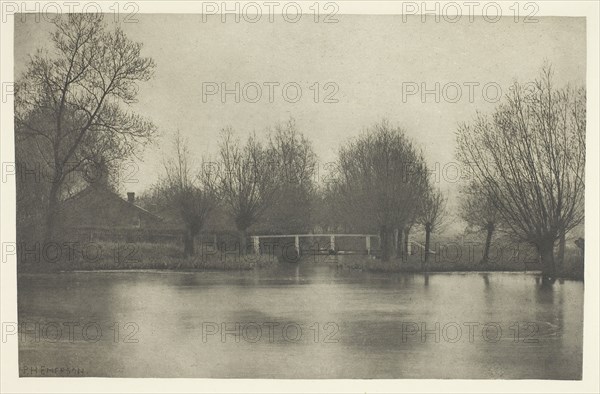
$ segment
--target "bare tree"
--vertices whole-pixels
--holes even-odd
[[[194,247],[195,239],[203,228],[211,212],[216,205],[216,194],[215,175],[213,166],[207,165],[196,166],[188,149],[188,142],[177,132],[173,138],[174,156],[163,161],[165,172],[154,188],[154,203],[165,208],[169,208],[177,212],[181,221],[185,224],[184,243],[184,254],[191,257],[194,253]]]
[[[221,196],[235,222],[240,238],[240,252],[245,254],[247,250],[246,241],[248,228],[257,221],[273,201],[278,187],[278,171],[274,166],[268,155],[268,150],[262,146],[254,134],[249,137],[243,146],[238,139],[234,137],[233,132],[229,127],[221,131],[219,147],[220,151],[219,188]]]
[[[15,127],[17,132],[34,138],[41,155],[51,171],[52,182],[48,194],[46,226],[46,238],[51,238],[54,232],[57,208],[63,184],[70,174],[81,170],[86,164],[96,162],[101,158],[107,163],[126,157],[151,138],[155,130],[152,123],[127,110],[126,106],[135,102],[137,94],[137,82],[150,80],[154,66],[152,59],[141,56],[142,44],[130,41],[121,30],[107,31],[101,14],[72,13],[56,17],[55,30],[51,36],[55,51],[49,52],[39,51],[32,57],[25,73],[17,82],[15,100]]]
[[[280,168],[279,176],[284,178],[280,181],[310,189],[313,187],[313,183],[316,164],[316,156],[313,150],[311,142],[301,133],[297,129],[294,118],[293,118],[282,124],[278,124],[272,129],[268,129],[269,135],[268,153],[276,168]]]
[[[410,211],[416,209],[418,198],[427,175],[426,167],[422,155],[405,135],[403,130],[390,126],[387,120],[375,125],[358,139],[349,143],[339,151],[339,181],[336,186],[340,202],[344,208],[345,215],[353,220],[354,227],[366,231],[379,230],[381,239],[382,260],[389,260],[391,247],[390,236],[395,228],[403,228],[410,216]]]
[[[476,180],[492,198],[502,220],[518,238],[536,246],[544,267],[545,278],[553,277],[555,272],[554,253],[554,243],[584,219],[584,187],[586,108],[586,92],[584,88],[574,89],[568,87],[560,89],[553,88],[551,68],[545,67],[539,80],[527,85],[515,83],[504,101],[495,111],[492,117],[479,114],[472,124],[464,124],[458,130],[458,157],[464,163],[470,165]]]
[[[410,233],[417,222],[418,219],[419,209],[418,199],[417,201],[415,201],[416,206],[411,207],[411,209],[407,211],[407,217],[404,223],[404,227],[400,227],[402,237],[401,238],[401,245],[399,249],[399,257],[407,257],[408,255],[410,239]],[[421,191],[418,196],[425,194]]]
[[[461,192],[460,216],[466,222],[470,229],[486,232],[486,239],[481,263],[487,263],[489,259],[489,252],[494,232],[497,228],[500,217],[498,210],[494,204],[492,196],[488,195],[485,189],[475,182],[470,182]]]
[[[425,254],[423,263],[426,264],[428,261],[430,253],[431,233],[437,230],[442,224],[446,214],[446,205],[447,199],[440,190],[432,188],[423,196],[420,202],[418,221],[424,227],[425,233]]]
[[[429,191],[428,169],[422,157],[420,157],[416,162],[411,164],[409,171],[410,177],[406,179],[411,181],[405,185],[409,187],[398,200],[396,218],[397,216],[398,231],[399,235],[397,248],[397,256],[403,258],[408,252],[409,236],[412,228],[417,220],[420,213],[420,203]]]
[[[316,157],[311,143],[297,130],[294,119],[278,125],[268,130],[269,136],[267,151],[268,158],[272,162],[271,166],[276,172],[272,175],[277,177],[278,191],[264,215],[264,224],[271,232],[304,232],[310,230],[312,224],[311,217],[311,204],[314,191],[314,177],[316,169]]]

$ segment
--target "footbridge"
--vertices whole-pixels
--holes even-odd
[[[261,247],[260,249],[261,240],[282,239],[293,239],[296,253],[300,254],[301,252],[300,243],[301,239],[307,239],[313,242],[318,238],[329,240],[324,244],[328,245],[328,251],[339,251],[336,248],[336,239],[345,238],[360,238],[364,239],[364,244],[367,254],[370,255],[372,250],[371,244],[372,239],[379,241],[379,235],[375,234],[289,234],[287,235],[254,235],[249,238],[251,238],[254,251],[257,255],[261,253]]]

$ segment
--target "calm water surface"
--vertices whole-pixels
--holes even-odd
[[[47,376],[171,377],[302,378],[384,378],[581,379],[582,356],[583,283],[571,281],[557,282],[550,288],[542,287],[534,274],[498,273],[381,274],[341,271],[330,265],[283,265],[271,271],[241,272],[84,272],[24,275],[19,276],[20,374],[27,376]]]

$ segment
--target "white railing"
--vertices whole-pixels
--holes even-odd
[[[371,250],[371,237],[375,237],[379,239],[379,235],[373,234],[292,234],[288,235],[257,235],[251,236],[255,253],[260,254],[260,238],[294,238],[296,252],[300,254],[300,238],[330,237],[330,250],[335,250],[335,237],[364,237],[367,254],[370,254]]]

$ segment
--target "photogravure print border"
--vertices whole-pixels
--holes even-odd
[[[571,390],[579,392],[594,390],[593,382],[587,380],[595,376],[597,386],[597,360],[586,351],[584,355],[584,378],[587,382],[532,382],[523,381],[479,382],[449,381],[441,383],[430,380],[410,381],[402,380],[403,388],[413,391],[425,391],[434,388],[453,391],[472,392],[480,391],[482,387],[524,390],[540,390],[544,385],[550,390]],[[598,100],[597,82],[598,26],[598,13],[597,4],[589,3],[577,3],[561,4],[557,2],[535,2],[539,7],[539,15],[587,16],[588,54],[588,71],[595,71],[588,74],[588,105],[592,108],[597,108]],[[593,327],[598,325],[597,304],[598,282],[588,282],[586,286],[585,299],[585,316],[584,349],[597,348],[598,339]],[[5,316],[16,317],[15,276],[14,266],[2,266],[2,321],[5,321]],[[243,389],[252,391],[272,390],[276,386],[280,389],[287,385],[280,381],[253,381],[254,386],[250,387],[243,381],[233,382],[225,380],[213,380],[211,386],[213,392],[216,383],[221,390],[227,391]],[[383,13],[398,12],[398,6],[369,4],[359,3],[336,2],[340,7],[341,13]],[[91,390],[91,387],[117,391],[123,388],[122,384],[128,382],[132,383],[133,379],[116,379],[98,386],[101,379],[88,379],[79,383],[69,380],[69,390],[79,391]],[[5,56],[5,50],[12,45],[12,26],[10,22],[2,24],[2,45],[3,49],[1,80],[10,80],[12,70],[10,56]],[[2,202],[2,228],[3,238],[8,235],[14,239],[14,227],[7,225],[7,204],[14,213],[14,197],[9,197],[10,192],[14,192],[14,184],[3,185]],[[18,374],[18,365],[13,365],[10,373],[3,367],[2,372],[3,389],[7,387],[11,390],[31,391],[35,383],[16,379],[14,371]],[[143,385],[147,388],[169,390],[176,384],[181,390],[198,390],[198,384],[186,384],[192,381],[174,383],[172,380],[157,380],[152,383],[136,382],[137,388]],[[189,4],[173,3],[168,4],[157,2],[153,4],[134,2],[140,5],[140,13],[155,12],[169,7],[169,12],[173,12],[174,8],[191,10],[197,8]],[[596,186],[588,191],[586,205],[589,214],[597,218],[597,211],[598,192],[597,183],[590,183]],[[320,382],[320,388],[356,390],[357,381],[337,381],[333,382]],[[10,161],[12,146],[11,137],[2,132],[2,161]],[[597,180],[598,156],[588,154],[588,178]],[[371,390],[394,387],[397,391],[398,386],[383,382],[361,381],[360,385]],[[65,386],[61,383],[59,377],[51,380],[42,379],[35,382],[47,385],[51,390],[64,390]],[[12,129],[12,116],[6,116],[7,106],[2,104],[2,130]],[[315,385],[305,381],[294,381],[294,389],[314,390]],[[598,222],[586,221],[586,232],[592,236],[598,233]],[[598,130],[598,115],[588,111],[590,130]],[[7,350],[3,345],[2,366],[6,363],[8,352],[14,357],[17,347],[14,345]],[[586,277],[598,277],[598,266],[586,265]],[[588,258],[598,256],[598,246],[591,243],[588,249]],[[596,143],[589,146],[597,146],[598,138],[597,134],[588,133],[588,141]],[[207,384],[210,380],[195,380]],[[261,390],[255,388],[262,384]]]

